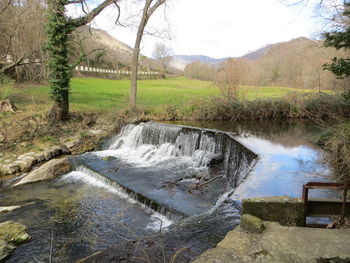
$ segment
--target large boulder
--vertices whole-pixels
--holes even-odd
[[[31,172],[26,176],[14,185],[15,186],[46,180],[51,180],[63,174],[70,172],[72,168],[71,164],[68,158],[62,158],[58,159],[54,159],[48,162],[41,166],[37,169]]]

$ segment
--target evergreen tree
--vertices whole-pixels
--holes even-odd
[[[333,47],[337,49],[337,50],[342,49],[346,50],[350,48],[350,3],[345,1],[344,6],[344,10],[342,13],[342,22],[343,20],[342,26],[331,32],[324,33],[325,41],[324,43],[326,47]],[[324,64],[324,69],[330,70],[334,74],[339,78],[343,79],[350,76],[350,57],[343,57],[339,58],[335,57],[332,59],[332,63]],[[346,92],[350,95],[350,90]]]

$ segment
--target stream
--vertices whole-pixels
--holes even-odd
[[[164,247],[176,249],[189,248],[182,256],[182,262],[187,262],[219,242],[227,232],[239,224],[240,214],[240,200],[245,198],[278,195],[287,195],[293,197],[300,197],[303,184],[309,181],[333,181],[333,172],[324,159],[324,153],[320,148],[308,142],[322,130],[313,123],[305,120],[290,120],[292,121],[216,122],[206,123],[196,122],[146,123],[125,126],[120,133],[105,140],[98,151],[88,153],[70,158],[76,169],[50,182],[44,182],[13,188],[6,186],[0,189],[0,206],[20,205],[24,206],[9,213],[0,214],[0,221],[12,220],[26,225],[33,240],[18,247],[13,254],[6,262],[50,262],[73,262],[96,252],[110,248],[126,242],[138,242],[143,239],[154,238],[161,239]],[[324,190],[310,192],[319,197],[334,197],[336,193]],[[199,184],[208,183],[196,189]]]

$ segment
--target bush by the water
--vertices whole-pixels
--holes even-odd
[[[336,171],[339,176],[339,180],[350,180],[350,121],[345,121],[335,125],[331,127],[326,137],[325,143],[325,147],[330,151],[330,159],[336,169]]]
[[[304,117],[319,118],[342,118],[350,116],[350,101],[339,95],[331,95],[323,93],[313,94],[298,94],[293,93],[281,98],[267,98],[252,100],[236,100],[217,97],[210,100],[206,99],[197,100],[179,107],[173,106],[169,106],[165,111],[160,113],[158,117],[170,120],[182,119],[205,120],[243,120],[266,119],[306,118]]]

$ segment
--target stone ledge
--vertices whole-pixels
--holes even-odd
[[[278,222],[283,225],[291,225],[302,226],[304,217],[304,204],[302,199],[298,198],[293,198],[286,196],[268,196],[270,197],[256,198],[252,198],[244,199],[242,203],[242,214],[249,214],[257,217],[264,221],[273,221]]]
[[[249,214],[257,217],[264,221],[274,221],[278,222],[283,225],[293,225],[300,226],[303,224],[304,214],[304,205],[302,199],[296,198],[291,198],[287,196],[271,196],[273,197],[255,198],[244,199],[242,202],[242,214]]]
[[[64,145],[58,145],[60,146],[55,146],[46,151],[36,153],[32,152],[28,153],[18,156],[16,160],[5,160],[3,165],[0,166],[0,176],[16,174],[22,172],[27,172],[35,165],[47,161],[64,154],[70,154],[70,150]]]

